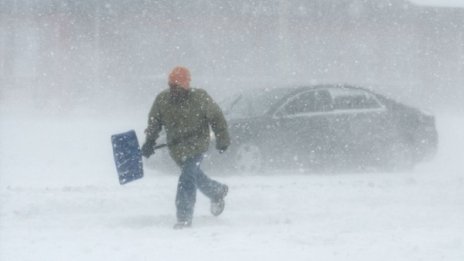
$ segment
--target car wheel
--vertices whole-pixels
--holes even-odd
[[[254,144],[250,143],[243,143],[245,144],[240,144],[237,148],[235,152],[234,168],[239,171],[243,173],[256,173],[262,170],[263,164],[263,152],[260,147]]]
[[[388,170],[393,171],[405,171],[412,170],[414,165],[414,158],[413,151],[410,145],[406,143],[402,142],[395,142],[390,146],[388,158],[386,161]]]

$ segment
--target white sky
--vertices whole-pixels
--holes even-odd
[[[463,7],[464,9],[464,0],[409,0],[412,2],[419,5],[441,6],[446,7],[444,6],[455,7]]]

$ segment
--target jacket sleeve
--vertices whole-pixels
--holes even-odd
[[[148,126],[145,130],[146,138],[146,142],[149,142],[156,143],[157,138],[159,137],[159,133],[161,132],[163,124],[162,124],[160,112],[160,101],[159,97],[157,97],[154,102],[149,113],[148,122]]]
[[[230,140],[227,123],[224,116],[222,111],[217,103],[205,92],[205,97],[207,106],[206,107],[206,117],[215,135],[216,139],[216,148],[219,149],[227,148],[230,144]]]

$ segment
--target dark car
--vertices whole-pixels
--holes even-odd
[[[269,168],[297,168],[316,171],[357,170],[370,170],[374,169],[391,171],[410,169],[417,163],[432,157],[436,152],[438,140],[434,117],[425,113],[363,88],[341,85],[320,85],[316,86],[266,89],[255,89],[239,93],[220,104],[228,121],[232,143],[228,151],[223,155],[211,154],[207,160],[211,167],[229,168],[241,172],[254,172]]]

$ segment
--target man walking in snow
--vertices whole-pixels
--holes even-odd
[[[170,88],[158,94],[149,113],[148,126],[145,131],[146,139],[141,149],[143,156],[147,158],[154,154],[154,148],[163,126],[167,135],[167,142],[170,155],[181,169],[181,174],[178,181],[176,198],[177,220],[174,228],[179,229],[191,226],[196,198],[196,192],[197,188],[211,200],[211,213],[215,216],[221,215],[225,205],[224,199],[228,191],[228,186],[220,183],[206,176],[199,167],[205,153],[208,149],[210,138],[210,125],[216,137],[216,148],[222,153],[227,149],[230,143],[227,127],[222,111],[205,90],[190,87],[191,76],[189,70],[184,67],[175,67],[170,74],[168,84]]]

